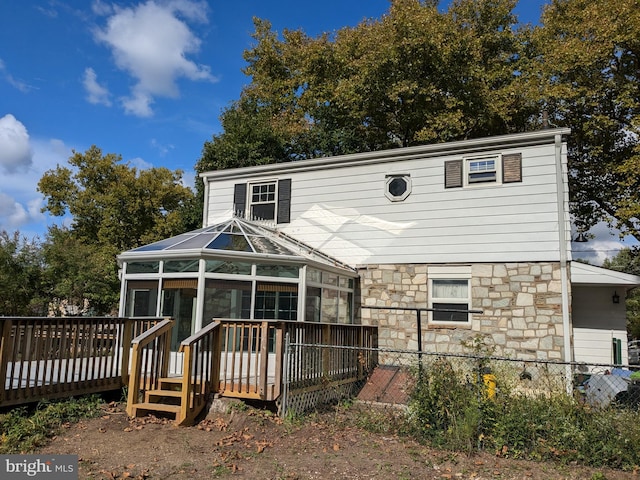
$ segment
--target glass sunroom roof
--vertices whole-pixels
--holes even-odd
[[[143,256],[146,252],[155,256],[163,252],[170,256],[181,252],[198,250],[202,253],[229,255],[236,253],[293,256],[312,258],[319,262],[351,269],[337,260],[325,255],[302,243],[275,230],[259,224],[235,217],[222,223],[185,233],[124,252],[123,256]]]

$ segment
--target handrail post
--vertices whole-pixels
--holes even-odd
[[[192,353],[192,346],[190,343],[182,348],[184,356],[181,395],[181,405],[180,418],[176,419],[178,423],[182,423],[187,418],[190,406],[189,403],[191,396],[191,392],[193,388],[193,383],[191,379],[192,364],[193,360]]]
[[[3,383],[3,387],[0,393],[0,403],[5,400],[7,391],[4,387],[4,382],[6,382],[7,367],[11,354],[10,340],[11,336],[11,331],[13,323],[11,319],[5,318],[3,320],[2,337],[0,340],[0,378]],[[11,382],[9,387],[11,389]]]
[[[132,347],[132,360],[131,371],[132,375],[130,376],[126,411],[130,417],[134,416],[135,410],[135,404],[138,403],[138,398],[140,386],[141,362],[141,358],[139,344],[135,343]]]
[[[131,346],[132,343],[133,327],[134,320],[130,319],[124,319],[121,340],[122,355],[121,358],[121,374],[123,386],[129,384],[129,365]]]

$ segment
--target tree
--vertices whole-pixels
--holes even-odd
[[[76,302],[89,298],[95,313],[110,313],[115,306],[119,295],[116,255],[124,251],[196,228],[201,221],[194,216],[196,198],[192,191],[182,184],[182,172],[159,168],[139,170],[121,161],[121,157],[113,154],[103,155],[99,148],[93,146],[84,153],[74,152],[69,161],[70,168],[59,166],[46,172],[38,183],[38,189],[44,194],[46,202],[45,210],[56,216],[72,215],[71,227],[67,230],[54,227],[49,232],[45,252],[50,280],[57,279],[51,293],[55,297]]]
[[[640,128],[640,2],[633,0],[553,0],[542,16],[543,27],[537,28],[533,37],[537,59],[530,70],[532,85],[537,85],[540,96],[554,123],[572,128],[569,144],[571,207],[579,230],[586,231],[597,222],[605,221],[640,240],[640,151],[638,143]]]
[[[51,313],[68,315],[95,313],[114,313],[114,307],[118,304],[120,283],[117,273],[117,265],[106,249],[82,241],[69,229],[54,226],[49,228],[47,239],[42,246],[42,254],[45,264],[44,273],[44,281],[47,286],[47,296]]]
[[[246,74],[252,78],[238,100],[222,113],[221,121],[224,131],[205,144],[202,157],[197,167],[199,171],[309,158],[469,138],[524,130],[538,106],[527,95],[520,72],[527,35],[515,30],[514,0],[456,0],[444,14],[437,9],[438,1],[399,0],[392,2],[388,15],[378,20],[366,21],[353,28],[344,28],[333,34],[310,38],[301,31],[284,30],[281,39],[266,20],[255,20],[254,46],[245,52]]]
[[[43,262],[38,242],[34,240],[28,240],[17,231],[11,234],[3,230],[0,234],[0,315],[9,316],[25,316],[42,315],[46,313],[46,303],[44,299],[44,288],[42,280]]]

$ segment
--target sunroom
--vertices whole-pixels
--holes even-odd
[[[119,314],[125,317],[171,317],[176,322],[172,332],[171,349],[176,352],[181,341],[208,325],[214,319],[280,320],[348,324],[354,323],[354,294],[357,277],[355,270],[263,224],[234,217],[227,221],[153,243],[122,253],[118,258],[121,269],[121,296]]]

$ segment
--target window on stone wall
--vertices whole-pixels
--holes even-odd
[[[470,323],[471,315],[467,311],[471,308],[470,267],[466,266],[458,267],[432,267],[428,269],[429,284],[428,288],[429,307],[433,310],[429,312],[429,323],[442,324],[457,325]]]

